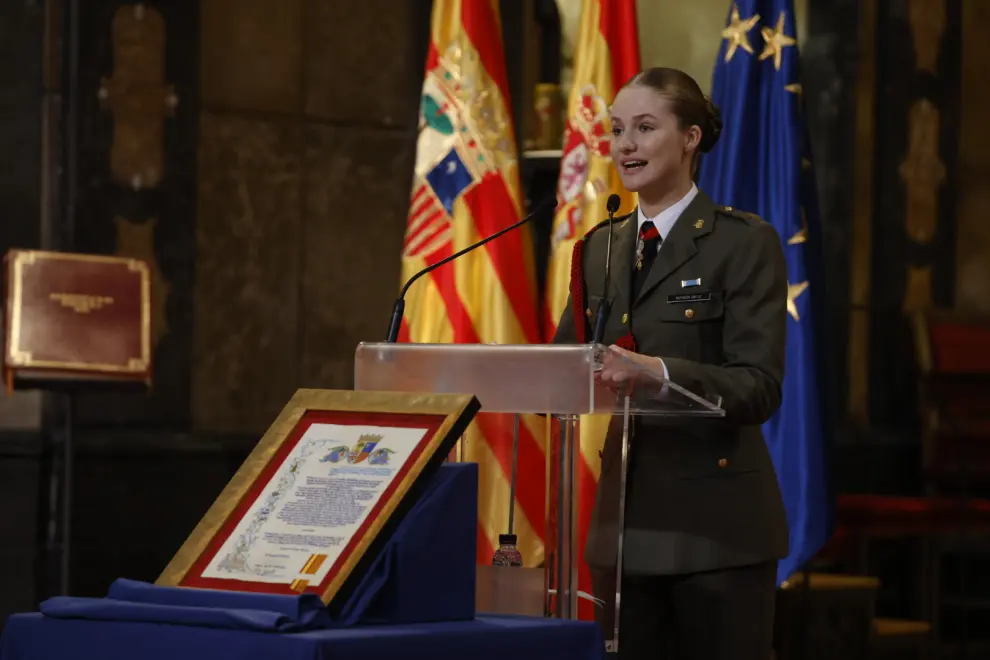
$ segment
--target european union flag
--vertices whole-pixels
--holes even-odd
[[[722,111],[723,131],[717,146],[700,162],[699,185],[715,202],[758,214],[773,225],[783,241],[789,276],[788,310],[789,316],[782,406],[763,430],[781,485],[790,531],[790,555],[778,564],[778,584],[803,567],[822,547],[831,533],[832,517],[824,445],[823,389],[816,338],[821,338],[819,301],[823,284],[819,264],[820,243],[814,177],[804,116],[793,0],[739,0],[731,5],[713,77],[712,100]]]

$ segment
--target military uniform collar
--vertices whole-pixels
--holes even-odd
[[[636,214],[637,220],[637,233],[646,221],[652,221],[654,225],[660,233],[661,238],[665,239],[673,228],[678,219],[682,214],[690,205],[697,195],[699,191],[696,184],[692,183],[692,188],[681,199],[652,218],[647,218],[641,206],[637,206]]]
[[[716,206],[707,195],[699,190],[677,219],[668,235],[662,243],[656,259],[634,305],[645,297],[675,270],[698,253],[696,240],[710,233],[715,223]]]

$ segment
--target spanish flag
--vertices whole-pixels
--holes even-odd
[[[617,216],[632,211],[636,203],[635,196],[624,190],[609,155],[611,136],[608,108],[619,88],[640,70],[640,62],[635,0],[584,0],[575,48],[573,82],[569,95],[557,194],[558,204],[552,231],[544,310],[544,337],[552,338],[568,297],[571,261],[574,244],[598,223],[607,218],[606,201],[612,193],[620,195],[622,202]],[[581,460],[577,479],[579,494],[579,590],[591,593],[590,573],[582,558],[599,472],[599,451],[603,442],[608,419],[604,416],[586,416],[581,419]],[[581,619],[594,619],[590,602],[582,598],[579,611]]]
[[[523,205],[502,41],[498,0],[435,0],[432,10],[431,35],[422,94],[414,178],[402,259],[402,282],[416,272],[521,219]],[[421,343],[539,343],[540,337],[532,244],[525,226],[506,234],[440,268],[415,283],[407,293],[407,309],[399,340]],[[480,414],[461,442],[464,460],[478,463],[481,477],[479,501],[478,561],[490,562],[500,534],[508,531],[513,419],[503,415]],[[520,426],[518,469],[514,523],[525,565],[534,566],[542,562],[545,509],[545,466],[542,422],[524,417]]]

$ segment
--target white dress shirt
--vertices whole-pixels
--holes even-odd
[[[659,213],[658,215],[652,218],[646,217],[641,206],[637,207],[638,225],[638,230],[641,230],[644,223],[648,220],[652,221],[659,232],[661,239],[665,239],[673,227],[675,223],[698,193],[698,189],[696,185],[692,183],[692,186],[688,193],[677,202]]]
[[[641,206],[637,207],[638,225],[638,230],[642,229],[643,224],[648,220],[652,221],[660,235],[661,241],[657,248],[658,251],[676,222],[696,196],[698,192],[697,186],[692,182],[692,186],[687,194],[674,204],[662,211],[656,216],[652,218],[646,217]],[[661,358],[660,362],[663,368],[664,379],[669,380],[669,371]]]

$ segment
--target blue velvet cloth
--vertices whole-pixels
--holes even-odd
[[[164,587],[120,578],[112,584],[106,598],[56,597],[41,603],[40,612],[48,618],[162,623],[213,628],[279,632],[348,627],[359,624],[394,624],[468,620],[474,617],[476,574],[475,566],[478,476],[478,464],[445,464],[440,468],[347,600],[329,610],[314,593],[296,596]]]
[[[140,582],[118,579],[112,585],[106,598],[55,597],[44,601],[39,608],[42,615],[56,619],[82,619],[108,621],[164,623],[189,626],[280,632],[288,632],[333,627],[333,622],[319,597],[314,594],[290,596],[162,587]]]
[[[468,621],[354,627],[281,634],[262,632],[139,622],[102,621],[51,618],[39,613],[14,615],[8,619],[0,643],[0,660],[382,660],[399,658],[403,660],[434,660],[450,658],[485,660],[566,658],[570,660],[599,660],[604,657],[604,640],[596,623],[542,618],[487,615]]]
[[[475,614],[478,490],[478,465],[474,463],[449,463],[440,468],[417,503],[405,518],[337,618],[338,624],[371,623],[421,623],[472,619]]]
[[[485,659],[566,657],[579,660],[604,658],[602,633],[595,623],[512,616],[474,616],[478,471],[475,464],[443,465],[364,576],[350,598],[332,614],[315,594],[288,596],[162,587],[124,579],[113,582],[105,598],[58,597],[42,602],[39,613],[13,615],[7,620],[0,643],[0,660],[134,660],[215,660],[219,658],[296,660],[329,659],[350,660],[466,658]]]

